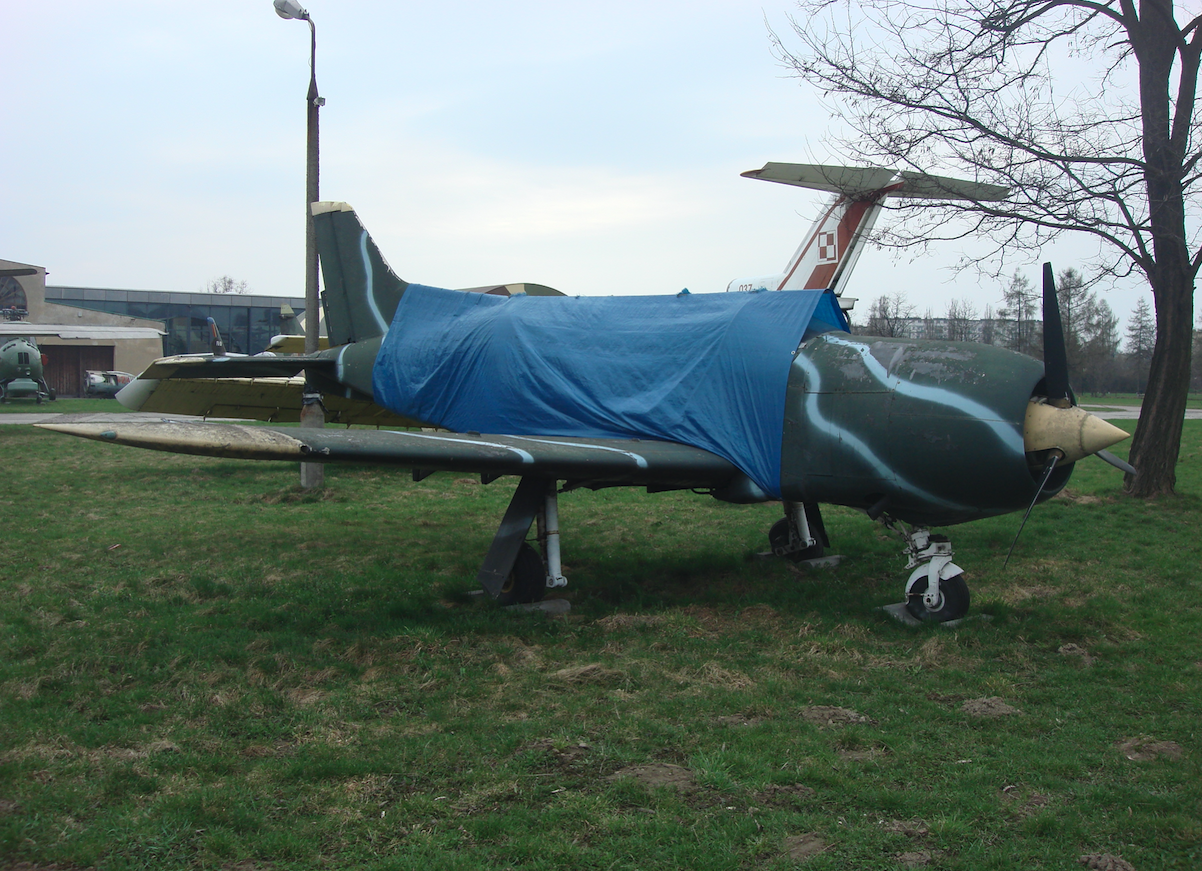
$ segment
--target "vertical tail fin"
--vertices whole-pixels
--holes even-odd
[[[775,290],[830,289],[838,296],[845,276],[849,274],[862,248],[860,244],[875,222],[885,197],[899,188],[896,172],[890,169],[838,167],[768,163],[763,169],[747,172],[743,176],[833,192],[834,196],[823,209],[776,282]]]
[[[387,331],[400,299],[408,285],[393,272],[351,207],[341,202],[318,202],[311,205],[325,287],[322,297],[330,346],[345,344],[383,335]]]
[[[829,289],[838,297],[862,249],[861,243],[870,231],[887,196],[951,200],[994,201],[1003,199],[1010,193],[1005,187],[913,172],[873,167],[866,168],[780,163],[767,163],[763,168],[742,173],[743,177],[766,180],[805,188],[832,192],[834,196],[824,208],[781,274],[753,280],[732,282],[728,290],[776,290]]]

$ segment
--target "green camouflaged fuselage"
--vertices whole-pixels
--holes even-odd
[[[1023,441],[1023,424],[1029,399],[1044,375],[1042,363],[1024,355],[983,344],[860,337],[829,332],[803,343],[794,359],[788,383],[782,450],[782,493],[787,500],[838,504],[865,509],[878,505],[891,516],[922,525],[946,525],[1023,509],[1035,497],[1038,481],[1029,468]],[[1057,470],[1041,498],[1049,498],[1063,487],[1071,473],[1071,464]]]

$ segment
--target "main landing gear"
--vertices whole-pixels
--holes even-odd
[[[566,586],[568,580],[562,575],[557,508],[557,480],[528,476],[521,479],[477,576],[478,583],[502,605],[526,604],[541,601],[549,588]],[[532,525],[536,523],[537,549],[525,540]]]
[[[785,501],[784,506],[785,516],[771,527],[768,536],[774,554],[796,563],[821,558],[830,544],[823,524],[818,503],[801,503]]]

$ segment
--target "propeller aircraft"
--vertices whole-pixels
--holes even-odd
[[[520,481],[476,577],[501,604],[538,601],[548,588],[564,586],[557,497],[579,488],[642,486],[650,492],[687,489],[734,503],[780,501],[784,514],[767,535],[775,554],[794,561],[815,559],[829,546],[819,507],[824,503],[856,508],[900,534],[909,558],[905,608],[918,620],[949,621],[966,615],[971,596],[948,539],[930,529],[1027,509],[1064,488],[1076,461],[1103,450],[1128,434],[1076,407],[1070,388],[1054,288],[1045,283],[1045,363],[1002,348],[966,342],[874,338],[849,334],[839,290],[882,201],[891,195],[1001,200],[1005,189],[915,173],[772,163],[745,176],[834,192],[832,199],[781,274],[731,283],[732,293],[586,298],[516,292],[503,286],[470,293],[407,283],[394,274],[349,205],[324,201],[312,205],[324,280],[329,349],[293,357],[206,355],[162,358],[120,392],[119,401],[145,411],[178,411],[179,385],[200,385],[205,410],[273,420],[296,414],[301,370],[328,405],[343,403],[327,420],[374,423],[392,430],[283,428],[182,421],[43,424],[61,433],[160,450],[243,459],[390,464],[410,468],[416,481],[435,471],[478,472],[485,483],[507,474]]]

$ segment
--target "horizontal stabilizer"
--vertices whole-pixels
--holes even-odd
[[[1004,199],[1010,191],[1004,187],[915,172],[876,167],[855,167],[769,162],[760,169],[742,173],[743,177],[834,193],[833,199],[824,208],[782,273],[749,279],[737,279],[728,285],[727,291],[755,292],[762,290],[829,290],[837,297],[841,297],[845,285],[885,199],[891,197],[951,200],[992,201]],[[855,300],[840,300],[841,309],[850,310]]]
[[[811,189],[839,193],[851,200],[873,197],[887,190],[889,196],[951,200],[1000,201],[1008,195],[1009,189],[1002,186],[969,181],[911,171],[904,171],[875,167],[854,167],[768,162],[763,168],[742,173],[743,177],[776,182]]]

